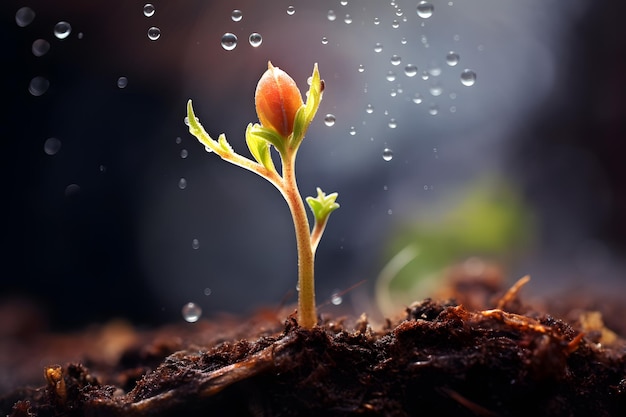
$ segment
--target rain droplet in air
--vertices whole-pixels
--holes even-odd
[[[255,32],[249,35],[249,42],[251,46],[255,47],[255,48],[261,45],[262,41],[262,37],[261,34]]]
[[[44,143],[44,152],[48,155],[55,155],[61,148],[62,143],[59,139],[52,137],[47,139]]]
[[[476,80],[476,73],[473,71],[469,69],[465,69],[461,74],[461,83],[465,86],[473,86]]]
[[[450,51],[446,56],[446,61],[447,65],[451,66],[455,66],[459,63],[460,57],[456,52]]]
[[[393,158],[393,152],[391,149],[387,148],[386,147],[383,151],[382,157],[384,161],[391,161]]]
[[[401,62],[401,58],[399,55],[395,54],[391,56],[391,64],[395,66],[399,65]]]
[[[78,184],[72,183],[67,186],[64,193],[66,197],[71,197],[77,195],[80,191],[80,187]]]
[[[291,6],[288,6],[287,10],[287,14],[291,16],[295,14],[295,10],[296,11],[294,6],[293,5],[289,5]]]
[[[201,307],[191,301],[183,306],[181,311],[183,316],[184,320],[190,323],[197,322],[201,316],[202,312]]]
[[[227,32],[222,36],[221,41],[221,45],[225,50],[230,51],[234,49],[237,45],[237,37],[235,34]]]
[[[144,16],[148,17],[152,17],[155,13],[155,8],[153,4],[149,3],[146,3],[143,8],[143,12]]]
[[[427,19],[425,18],[430,18],[432,15],[434,10],[434,6],[432,4],[425,1],[420,1],[420,2],[417,7],[417,15],[422,18]]]
[[[388,123],[388,127],[392,129],[395,129],[397,126],[397,122],[395,118],[391,118]]]
[[[375,108],[371,105],[373,104],[367,104],[366,109],[365,108],[366,113],[371,114],[373,113],[374,109]]]
[[[345,23],[347,24],[351,24],[353,20],[352,21],[352,17],[348,14],[346,14],[344,20]]]
[[[365,70],[364,65],[362,64],[360,64],[357,69],[357,70],[359,73],[363,73]]]
[[[347,0],[341,0],[340,3],[342,6],[347,6],[348,2]]]
[[[41,76],[37,76],[30,80],[28,91],[34,96],[40,96],[44,94],[48,89],[51,83],[47,79]]]
[[[148,29],[148,38],[153,41],[155,41],[159,39],[161,35],[161,32],[159,28],[154,26]]]
[[[46,54],[50,49],[50,43],[47,41],[43,39],[38,39],[33,42],[32,47],[32,52],[34,56],[39,57],[40,57]]]
[[[377,17],[375,17],[374,20],[373,19],[375,25],[379,25],[380,23],[380,19]]]
[[[422,70],[421,78],[424,80],[428,80],[430,77],[430,75],[428,71],[424,70],[423,72]]]
[[[20,27],[25,27],[29,25],[34,20],[36,13],[29,7],[22,7],[17,10],[15,17],[16,24]]]
[[[237,9],[236,9],[231,12],[231,17],[232,21],[237,22],[238,22],[242,20],[243,14],[241,10]]]
[[[66,38],[70,35],[71,31],[71,25],[67,22],[63,21],[60,21],[55,25],[54,30],[54,36],[61,40]]]
[[[125,88],[128,84],[128,80],[127,77],[122,76],[118,78],[117,83],[117,87],[121,89]]]
[[[423,100],[422,99],[421,95],[419,93],[415,93],[412,99],[412,101],[416,104],[421,104]]]
[[[392,22],[392,28],[395,29],[399,28],[399,24],[398,20],[395,20],[395,18]]]
[[[328,10],[327,15],[327,19],[330,21],[335,21],[336,19],[336,12],[335,14],[334,10]]]
[[[182,149],[180,153],[181,160],[182,159],[186,159],[188,157],[188,153],[187,149]]]
[[[438,105],[433,103],[433,104],[430,105],[428,111],[430,115],[437,115],[439,111],[439,109]]]
[[[429,91],[431,95],[436,97],[441,95],[443,91],[443,88],[438,83],[434,83],[430,86]]]
[[[322,37],[321,43],[324,45],[328,44],[328,40],[327,37]]]
[[[417,66],[412,64],[409,64],[405,66],[405,70],[404,71],[406,76],[410,77],[414,77],[417,74],[418,70]]]
[[[335,116],[332,114],[326,114],[325,118],[324,116],[324,121],[325,125],[330,127],[335,125],[336,120]]]
[[[195,238],[192,241],[192,249],[196,250],[199,249],[200,245],[199,239]]]
[[[178,188],[182,190],[184,190],[187,186],[187,180],[184,178],[180,178],[178,184]]]
[[[386,76],[387,81],[391,82],[395,81],[396,77],[396,74],[392,71],[388,71],[388,72]]]
[[[212,292],[211,288],[207,287],[206,287],[203,292],[205,296],[209,296],[213,293]]]
[[[332,293],[331,298],[331,303],[334,305],[341,305],[343,301],[343,299],[341,295],[339,290],[336,290]]]
[[[374,51],[377,53],[380,53],[383,49],[383,47],[381,43],[377,42],[374,47]]]
[[[407,43],[407,39],[406,37],[402,37],[400,42],[401,42],[402,45],[406,45]]]

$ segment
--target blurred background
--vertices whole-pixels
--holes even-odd
[[[7,1],[0,3],[3,59],[1,145],[3,193],[2,267],[0,285],[0,305],[41,312],[51,329],[65,330],[122,317],[142,326],[182,321],[181,307],[195,301],[208,319],[222,312],[239,314],[295,302],[297,278],[295,240],[289,212],[278,192],[266,181],[206,153],[184,126],[185,102],[191,98],[200,121],[214,138],[223,131],[237,152],[248,155],[244,139],[245,125],[255,121],[254,89],[269,60],[289,73],[304,92],[315,61],[326,84],[323,102],[298,155],[298,176],[301,193],[314,196],[316,187],[339,194],[340,209],[332,215],[316,257],[317,297],[325,312],[388,314],[429,293],[445,268],[458,263],[474,268],[496,263],[509,283],[528,273],[534,278],[527,291],[547,297],[580,286],[603,296],[626,298],[623,256],[626,242],[626,145],[626,37],[621,20],[626,8],[621,2],[580,0],[528,1],[501,0],[399,1],[157,1],[81,1]],[[237,42],[221,46],[224,33],[236,34]],[[358,283],[362,284],[341,296],[336,295]]]

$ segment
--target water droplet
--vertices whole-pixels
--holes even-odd
[[[453,92],[449,94],[449,97],[451,100],[455,100],[457,97],[456,93]]]
[[[296,11],[294,6],[292,5],[291,5],[287,7],[287,14],[291,16],[295,14],[295,10]]]
[[[49,81],[45,78],[41,76],[36,76],[31,80],[29,84],[28,91],[34,96],[40,96],[44,94],[48,89],[50,85]]]
[[[243,14],[241,10],[237,9],[236,9],[231,12],[231,17],[232,21],[237,22],[241,21],[243,17]]]
[[[188,151],[186,149],[182,149],[180,153],[180,157],[183,159],[186,159],[188,156]]]
[[[387,81],[391,82],[395,81],[396,77],[396,76],[395,72],[389,70],[386,76]]]
[[[416,104],[421,104],[423,100],[422,99],[421,95],[419,93],[415,93],[412,99],[412,101]]]
[[[391,161],[393,158],[393,152],[391,149],[387,148],[386,147],[383,151],[382,157],[384,161]]]
[[[106,166],[101,164],[100,166],[99,164],[99,171],[102,173],[106,172],[107,168]]]
[[[336,14],[333,10],[329,10],[327,14],[327,19],[330,21],[335,21],[336,19]]]
[[[406,45],[407,43],[407,39],[406,37],[402,37],[401,39],[401,43],[402,45]]]
[[[417,74],[418,70],[417,66],[412,64],[409,64],[405,66],[405,75],[409,77],[413,77]]]
[[[358,69],[357,69],[359,73],[363,73],[365,70],[364,66],[361,63],[358,67]]]
[[[383,49],[383,47],[381,43],[377,42],[374,47],[374,51],[377,53],[380,53]]]
[[[262,41],[262,37],[261,34],[255,32],[249,35],[249,42],[251,46],[255,47],[255,48],[261,45]]]
[[[54,30],[54,36],[61,40],[66,38],[70,35],[71,31],[71,26],[68,22],[62,21],[60,21],[55,25]]]
[[[16,24],[20,27],[25,27],[29,25],[34,19],[36,15],[34,11],[29,7],[22,7],[17,10],[15,17]]]
[[[196,250],[199,249],[200,245],[199,239],[195,238],[192,241],[192,249]]]
[[[421,78],[424,80],[428,80],[430,77],[430,75],[428,71],[424,70],[423,72],[422,70]]]
[[[456,106],[450,106],[449,110],[451,114],[452,113],[455,113],[457,109],[456,110]]]
[[[324,122],[326,125],[327,126],[334,126],[336,119],[334,115],[332,114],[326,114],[326,115],[324,118]]]
[[[387,212],[388,215],[392,215],[393,213],[392,209],[388,209]]]
[[[374,18],[374,23],[375,25],[379,25],[380,23],[380,19],[377,17]]]
[[[83,32],[79,32],[77,35],[77,37],[79,40],[83,39],[84,35]]]
[[[202,308],[193,302],[189,302],[182,307],[182,315],[185,321],[192,323],[197,322],[201,316],[202,312]]]
[[[394,19],[392,22],[392,28],[395,29],[399,28],[399,21]]]
[[[465,69],[461,74],[461,83],[465,86],[473,86],[476,80],[476,73],[473,71],[469,69]]]
[[[182,143],[182,138],[180,137],[176,137],[175,139],[175,143],[178,144]]]
[[[323,45],[324,45],[328,44],[328,40],[327,37],[322,37],[322,40],[321,41]]]
[[[205,296],[209,296],[213,293],[212,292],[211,288],[207,287],[206,287],[203,292]]]
[[[440,84],[436,83],[434,83],[430,86],[429,91],[431,95],[436,97],[441,95],[443,91],[443,89]]]
[[[128,84],[128,80],[127,77],[122,76],[118,78],[117,83],[117,87],[121,89],[125,88]]]
[[[395,66],[399,65],[401,62],[401,58],[399,55],[395,54],[391,56],[391,64]]]
[[[62,143],[59,139],[52,137],[47,139],[44,143],[44,152],[48,155],[55,155],[61,148]]]
[[[347,24],[351,24],[352,22],[352,17],[348,14],[346,14],[344,20],[345,23]]]
[[[452,66],[456,66],[459,62],[460,58],[459,54],[455,53],[454,51],[450,51],[446,56],[446,61],[447,65]]]
[[[433,103],[433,104],[430,105],[428,111],[430,115],[437,115],[439,111],[439,109],[438,105]]]
[[[144,16],[148,17],[152,17],[155,13],[155,8],[153,4],[149,3],[146,3],[143,8],[143,12]]]
[[[394,129],[397,127],[397,122],[395,118],[391,118],[388,123],[389,128]]]
[[[159,39],[161,35],[161,32],[159,28],[154,26],[148,29],[148,38],[153,41],[155,41]]]
[[[178,182],[178,185],[179,189],[184,190],[187,186],[187,180],[184,178],[180,178]]]
[[[342,6],[347,6],[348,2],[347,0],[341,0],[340,3]]]
[[[366,109],[366,113],[371,114],[373,113],[374,109],[375,108],[371,105],[373,104],[367,104]]]
[[[71,197],[77,195],[80,191],[80,187],[78,184],[72,183],[67,186],[64,193],[66,197]]]
[[[331,298],[331,303],[334,305],[341,305],[343,301],[343,299],[341,295],[339,290],[336,290],[332,293]]]
[[[417,15],[422,18],[426,19],[431,17],[434,11],[434,7],[432,4],[425,1],[420,1],[420,2],[417,7]]]
[[[230,51],[234,49],[237,45],[237,37],[235,34],[227,32],[222,36],[221,41],[221,45],[225,50]]]
[[[32,52],[36,57],[40,57],[46,54],[50,49],[50,43],[47,41],[43,39],[38,39],[33,42],[32,47]]]

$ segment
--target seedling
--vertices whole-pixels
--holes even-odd
[[[199,122],[194,113],[191,100],[187,104],[187,119],[190,133],[196,137],[207,149],[217,154],[224,160],[256,173],[270,182],[279,190],[289,206],[295,229],[298,257],[298,323],[305,328],[313,328],[317,322],[315,306],[314,275],[314,259],[315,253],[331,212],[340,207],[335,201],[339,194],[335,193],[327,195],[318,187],[316,197],[307,197],[306,200],[314,216],[314,225],[311,230],[302,198],[298,189],[295,173],[295,161],[297,152],[321,102],[324,84],[320,77],[317,64],[314,65],[310,86],[305,104],[295,82],[288,74],[268,62],[268,68],[259,81],[255,93],[255,106],[260,123],[249,124],[246,129],[246,142],[254,160],[236,153],[227,141],[225,135],[221,134],[217,140],[212,139]],[[281,171],[277,171],[271,156],[271,147],[277,150],[281,163]]]

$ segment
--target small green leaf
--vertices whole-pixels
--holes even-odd
[[[253,125],[249,124],[246,129],[245,137],[249,149],[256,161],[263,165],[266,168],[272,171],[276,171],[274,164],[271,158],[270,149],[270,142],[261,137],[252,129]]]
[[[326,195],[318,186],[317,191],[317,197],[307,197],[306,200],[310,207],[314,215],[316,222],[321,223],[325,222],[330,214],[332,212],[341,206],[335,202],[338,196],[337,192]]]
[[[316,62],[311,79],[311,84],[307,94],[307,100],[305,105],[300,108],[296,114],[294,122],[294,128],[289,145],[293,148],[297,148],[302,141],[319,107],[322,98],[323,82],[320,78],[320,76],[317,63]]]
[[[253,134],[259,138],[264,140],[272,144],[283,156],[285,149],[285,140],[282,136],[272,129],[266,128],[258,124],[253,124],[250,128],[250,134]]]

